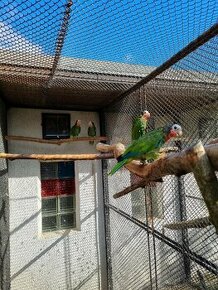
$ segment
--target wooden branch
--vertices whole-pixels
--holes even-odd
[[[137,161],[133,161],[126,165],[126,168],[137,175],[143,178],[143,181],[134,184],[115,194],[114,198],[120,197],[138,188],[143,187],[147,185],[152,181],[157,180],[161,177],[169,175],[175,175],[180,176],[192,172],[192,167],[190,163],[190,160],[194,159],[194,154],[191,147],[182,151],[178,153],[172,153],[165,157],[157,160],[151,163],[144,165]],[[214,144],[210,145],[206,145],[204,147],[214,169],[218,171],[218,144]],[[125,150],[125,146],[120,143],[111,146],[113,147],[115,157],[120,156]]]
[[[111,152],[115,150],[116,150],[116,148],[117,144],[111,145],[106,144],[99,142],[98,144],[97,142],[96,148],[98,151],[103,152]]]
[[[192,149],[192,151],[195,156],[195,160],[192,160],[195,162],[189,162],[191,163],[194,175],[206,205],[209,212],[209,218],[212,224],[215,226],[217,234],[218,234],[218,181],[216,175],[208,157],[204,148],[201,142],[197,143]]]
[[[98,154],[16,154],[4,153],[0,153],[0,158],[3,158],[11,160],[20,159],[30,159],[41,160],[45,161],[45,160],[49,161],[56,160],[89,160],[108,159],[113,158],[113,154],[112,153]]]
[[[174,230],[178,230],[192,228],[204,228],[208,226],[212,225],[209,219],[209,217],[203,217],[201,218],[197,218],[192,220],[177,222],[164,225],[164,227],[170,229]]]
[[[208,144],[207,142],[208,145],[213,144],[217,144],[218,142],[218,138],[213,139],[209,140]]]
[[[79,141],[107,141],[108,139],[108,138],[103,136],[95,137],[74,137],[67,139],[57,139],[59,140],[44,139],[31,137],[17,136],[6,136],[5,139],[8,140],[25,141],[29,142],[33,142],[49,144],[60,145],[64,143],[69,143]]]
[[[123,196],[141,187],[144,187],[145,185],[145,181],[143,180],[141,181],[140,181],[130,185],[130,186],[127,187],[123,190],[113,195],[113,199],[114,197],[115,199]]]
[[[168,175],[173,175],[180,176],[192,172],[192,167],[191,160],[196,160],[195,155],[192,151],[193,146],[185,149],[180,152],[176,153],[171,153],[166,156],[146,165],[142,165],[139,161],[133,161],[124,166],[130,171],[145,179],[145,183],[150,181],[155,180]],[[205,145],[204,147],[210,161],[213,167],[213,169],[218,171],[218,144],[213,144],[209,145]],[[125,146],[120,143],[116,143],[118,144],[112,145],[115,158],[121,155],[125,150]]]
[[[99,142],[96,146],[96,149],[101,152],[109,152],[113,151],[117,151],[121,150],[122,152],[123,148],[125,151],[125,148],[123,144],[121,143],[114,144],[110,145]],[[166,148],[161,148],[159,152],[161,153],[165,153],[176,152],[178,151],[178,147],[164,147]],[[121,152],[120,156],[122,154]],[[115,153],[116,156],[116,152]],[[119,148],[121,149],[118,149]]]
[[[113,199],[114,197],[115,199],[123,196],[139,188],[144,188],[144,187],[149,185],[152,182],[163,182],[163,179],[162,178],[158,178],[160,179],[151,180],[148,182],[144,180],[144,179],[134,183],[135,184],[132,184],[121,191],[116,193],[116,194],[113,195]]]

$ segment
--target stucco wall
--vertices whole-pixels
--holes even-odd
[[[104,239],[104,225],[101,174],[101,161],[82,161],[76,162],[76,173],[78,177],[77,190],[79,201],[80,231],[74,230],[68,230],[57,233],[42,235],[41,230],[40,171],[40,165],[39,161],[21,160],[9,161],[9,184],[10,206],[10,225],[11,237],[10,241],[11,253],[11,289],[32,289],[36,290],[47,289],[107,289],[106,282],[106,269]],[[11,108],[8,114],[8,134],[42,138],[41,112],[57,112],[59,111],[20,109]],[[9,152],[14,153],[80,153],[95,152],[95,146],[91,146],[88,142],[76,142],[59,145],[41,144],[28,142],[13,141],[9,143]],[[99,135],[99,123],[98,114],[93,112],[66,112],[71,114],[71,124],[77,119],[82,119],[81,136],[87,136],[88,121],[93,120],[97,126],[97,135]]]
[[[5,159],[0,159],[0,288],[3,290],[9,289],[10,285],[10,275],[9,252],[9,213],[8,208],[9,208],[8,185],[8,174],[7,163]],[[4,137],[6,134],[6,107],[3,101],[0,98],[0,152],[6,152],[6,143]]]

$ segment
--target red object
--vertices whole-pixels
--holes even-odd
[[[73,179],[67,179],[63,180],[57,179],[52,179],[48,180],[42,180],[41,183],[41,196],[44,197],[54,196],[63,195],[70,195],[75,194],[75,180]]]
[[[70,195],[75,194],[75,180],[73,179],[66,179],[64,180],[59,180],[59,195]]]
[[[59,180],[57,179],[53,179],[55,180],[42,180],[41,183],[41,193],[42,197],[54,196],[58,195],[59,189]]]

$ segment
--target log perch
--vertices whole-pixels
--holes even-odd
[[[166,154],[161,158],[154,161],[154,162],[143,165],[138,161],[134,160],[124,166],[128,169],[128,170],[144,179],[145,184],[149,182],[160,178],[169,175],[173,175],[180,176],[189,173],[193,171],[193,166],[191,160],[196,160],[195,155],[196,154],[193,150],[193,146],[176,153],[172,153]],[[96,147],[97,150],[105,152],[113,152],[115,158],[119,157],[125,150],[125,146],[121,143],[110,145],[99,143]],[[216,144],[205,145],[204,148],[214,170],[218,171],[218,143],[214,143]],[[162,152],[164,152],[165,148],[164,147]]]
[[[208,210],[210,221],[215,227],[218,234],[218,182],[216,177],[215,170],[218,170],[218,143],[203,146],[201,142],[198,142],[197,144],[178,153],[172,153],[151,163],[144,165],[141,164],[137,161],[132,161],[125,166],[128,170],[143,178],[143,181],[134,184],[115,194],[113,197],[116,198],[120,197],[140,187],[146,186],[152,181],[168,175],[173,175],[180,176],[188,173],[193,172],[198,185]],[[120,143],[107,148],[113,149],[115,157],[117,157],[125,151],[124,145]]]
[[[215,226],[217,234],[218,234],[218,181],[215,173],[204,147],[201,142],[198,142],[192,149],[194,155],[195,153],[195,159],[189,161],[191,162],[192,168],[193,173],[202,195],[209,212],[209,218],[212,224]]]
[[[103,136],[95,137],[76,137],[65,139],[52,140],[50,139],[44,139],[32,137],[18,136],[5,136],[5,139],[8,140],[23,141],[40,143],[58,145],[60,145],[64,143],[68,143],[82,141],[107,141],[108,139],[108,138]]]
[[[16,154],[4,153],[0,153],[0,158],[3,158],[8,159],[12,161],[16,159],[32,159],[45,161],[60,160],[93,160],[108,159],[113,158],[113,154],[112,153],[98,154]]]
[[[212,225],[212,224],[209,219],[209,217],[203,217],[201,218],[197,218],[192,220],[177,222],[164,225],[164,227],[173,230],[179,230],[191,228],[204,228],[208,226]]]

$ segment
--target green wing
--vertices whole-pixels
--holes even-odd
[[[93,125],[92,127],[88,127],[88,136],[93,137],[97,136],[96,135],[96,127]],[[89,144],[93,145],[94,143],[94,141],[89,141]]]
[[[139,159],[145,154],[149,152],[160,148],[164,143],[164,136],[162,128],[160,128],[155,130],[154,130],[147,133],[142,137],[141,137],[137,140],[133,141],[133,142],[125,151],[123,155],[122,155],[124,159],[127,158],[134,158],[139,157],[136,159]]]
[[[92,126],[94,127],[89,127],[88,130],[88,136],[93,137],[97,136],[96,135],[96,127]]]
[[[135,160],[150,159],[154,157],[160,148],[165,142],[163,130],[163,128],[159,128],[145,134],[145,136],[141,137],[137,140],[133,141],[133,143],[127,147],[127,148],[123,154],[118,158],[119,162],[114,166],[109,174],[113,174],[123,166],[133,160]]]
[[[80,134],[81,128],[80,126],[74,125],[71,129],[70,135],[73,137],[76,137]]]
[[[145,120],[145,119],[141,117],[137,117],[133,122],[132,129],[132,141],[135,140],[136,140],[141,137],[145,135],[145,130],[147,126],[147,120]]]

